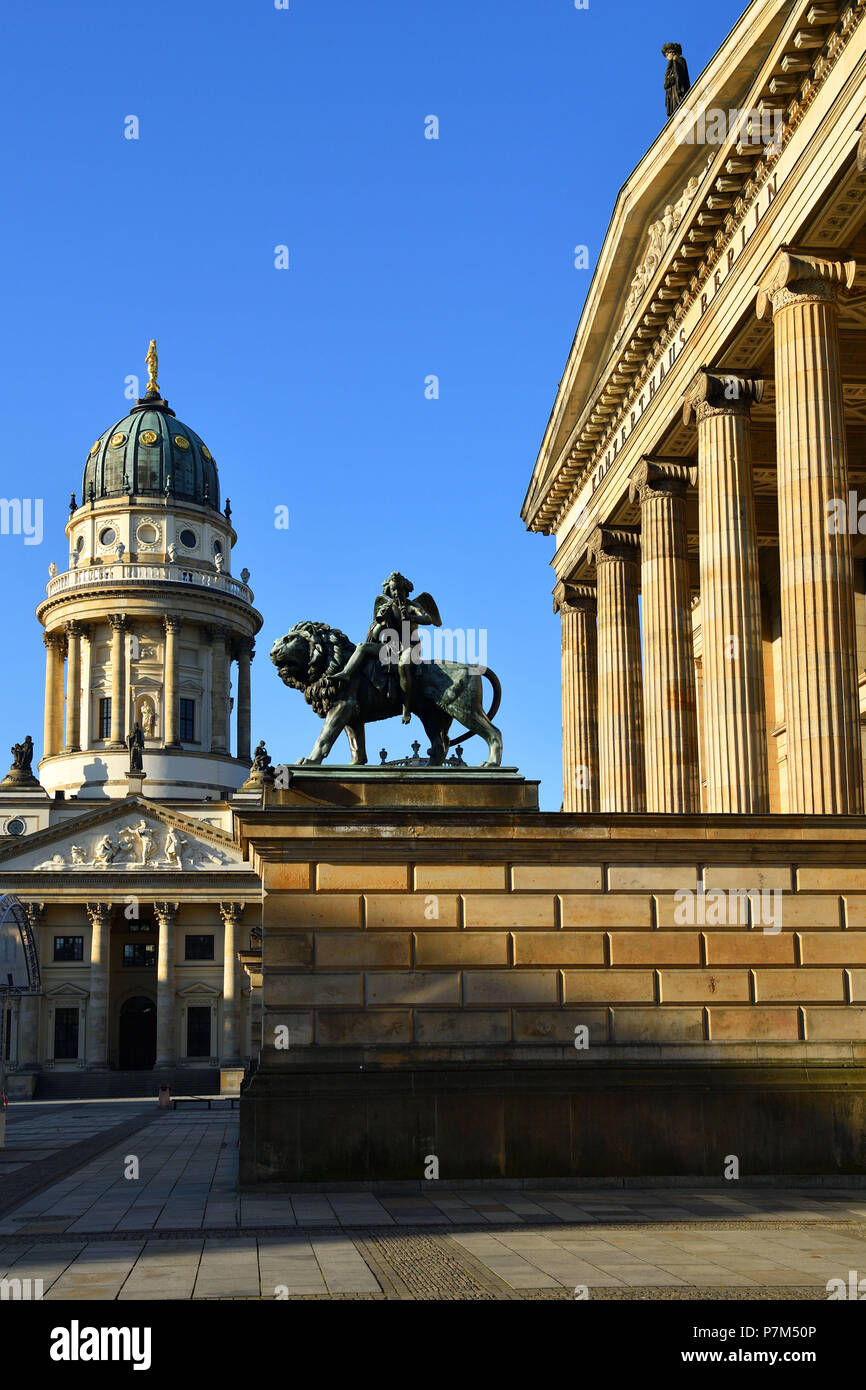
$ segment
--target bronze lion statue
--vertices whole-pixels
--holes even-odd
[[[273,644],[269,655],[285,685],[302,692],[307,702],[325,723],[308,758],[299,759],[300,764],[320,764],[328,755],[340,733],[345,731],[350,745],[352,765],[366,765],[365,725],[401,714],[402,703],[397,667],[371,654],[348,681],[335,681],[330,678],[343,669],[356,646],[343,632],[319,621],[300,621]],[[482,767],[498,767],[502,757],[502,735],[491,721],[501,702],[501,684],[493,671],[452,661],[420,661],[412,667],[411,711],[418,716],[430,742],[430,765],[444,765],[450,744],[479,733],[487,742],[488,756]],[[492,705],[484,713],[482,676],[486,676],[493,689]],[[453,719],[465,726],[456,740],[448,739]]]

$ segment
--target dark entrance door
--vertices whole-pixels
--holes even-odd
[[[121,1007],[119,1025],[119,1066],[121,1070],[153,1069],[156,1052],[156,1006],[149,998],[138,996],[127,1000]]]

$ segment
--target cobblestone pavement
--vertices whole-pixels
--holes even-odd
[[[41,1279],[46,1299],[209,1299],[334,1298],[470,1300],[572,1298],[584,1286],[590,1298],[827,1298],[827,1281],[866,1269],[866,1193],[861,1189],[570,1188],[524,1190],[497,1185],[363,1191],[338,1191],[246,1196],[236,1194],[237,1114],[172,1112],[114,1146],[16,1207],[0,1223],[0,1279]],[[41,1120],[35,1111],[29,1117],[36,1133]]]

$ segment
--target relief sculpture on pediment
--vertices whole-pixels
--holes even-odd
[[[682,221],[699,188],[704,171],[699,175],[691,177],[676,202],[666,205],[661,218],[650,224],[647,234],[648,240],[645,251],[632,279],[623,317],[617,331],[615,341],[620,339],[643,294],[653,279],[672,236]]]
[[[68,857],[59,852],[35,866],[36,870],[62,871],[66,869],[123,870],[159,869],[206,869],[231,863],[229,856],[217,847],[194,842],[171,827],[167,828],[161,848],[157,842],[161,827],[150,826],[143,820],[118,828],[116,839],[109,833],[97,834],[89,844],[74,844],[69,847]]]

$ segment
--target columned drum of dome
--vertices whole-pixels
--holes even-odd
[[[69,565],[51,577],[37,613],[45,631],[49,655],[47,676],[52,692],[45,719],[52,732],[39,767],[45,790],[87,797],[124,796],[128,793],[126,735],[137,722],[145,738],[143,761],[148,796],[221,796],[241,786],[249,769],[249,660],[261,622],[244,570],[241,580],[232,577],[232,550],[236,542],[228,499],[221,511],[217,460],[199,434],[177,418],[156,384],[156,346],[151,343],[148,388],[129,413],[100,435],[85,457],[80,503],[73,493],[67,525]],[[234,661],[239,661],[235,699],[232,693]],[[237,730],[230,728],[232,707],[237,705]],[[65,740],[54,733],[58,722],[66,732]],[[212,641],[215,630],[224,635],[221,644]]]

